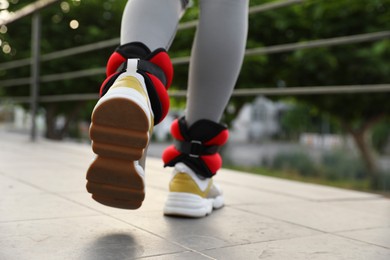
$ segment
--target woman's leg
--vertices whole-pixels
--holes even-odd
[[[97,156],[90,166],[87,172],[87,189],[95,200],[105,205],[122,208],[133,209],[140,207],[144,199],[145,194],[144,183],[144,160],[153,127],[163,119],[168,111],[169,103],[168,95],[166,90],[171,83],[173,72],[172,65],[165,49],[168,48],[175,34],[177,25],[184,8],[184,0],[129,0],[123,14],[121,33],[121,44],[109,58],[106,72],[107,78],[102,84],[100,93],[101,97],[95,106],[91,118],[90,135],[92,142],[92,148]]]
[[[121,45],[133,42],[141,42],[147,46],[152,51],[160,48],[169,49],[170,46],[175,36],[179,20],[183,14],[188,3],[188,0],[129,0],[125,8],[122,19],[120,38]],[[145,166],[146,148],[144,155],[140,160],[140,164],[144,167]]]
[[[165,215],[175,215],[191,217],[201,217],[211,213],[213,209],[221,208],[225,203],[221,189],[213,182],[212,178],[223,164],[217,149],[226,142],[228,137],[228,129],[219,122],[231,95],[241,68],[245,50],[247,30],[248,0],[200,0],[200,19],[192,51],[190,67],[186,117],[173,122],[171,129],[173,136],[176,140],[176,144],[167,148],[162,155],[165,166],[174,166],[175,170],[169,186],[169,193],[164,209]]]
[[[186,0],[129,0],[126,6],[123,14],[120,37],[121,45],[132,42],[142,42],[153,51],[158,48],[163,48],[168,49],[176,33],[178,23],[185,9]]]
[[[189,125],[201,119],[208,119],[218,123],[224,110],[230,98],[238,77],[243,60],[247,36],[248,18],[248,0],[200,0],[200,19],[192,51],[190,66],[186,118]]]

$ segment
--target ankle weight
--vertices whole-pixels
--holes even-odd
[[[173,76],[173,67],[170,58],[165,49],[159,48],[152,52],[143,43],[137,42],[133,42],[118,47],[110,57],[107,64],[106,71],[107,78],[103,83],[100,89],[100,96],[103,96],[113,84],[120,74],[126,72],[127,59],[138,59],[137,73],[141,74],[144,78],[150,101],[154,115],[154,119],[155,125],[159,123],[164,119],[168,112],[169,106],[169,99],[167,90],[171,84]]]
[[[199,175],[204,177],[209,178],[215,175],[222,165],[222,158],[218,152],[220,147],[225,144],[228,138],[228,130],[226,126],[205,119],[197,121],[190,127],[188,127],[184,117],[183,117],[174,121],[171,126],[171,133],[176,142],[165,150],[162,157],[164,163],[164,167],[168,166],[173,167],[176,163],[180,162],[184,163]]]

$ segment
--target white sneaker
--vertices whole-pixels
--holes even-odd
[[[127,71],[119,75],[119,76],[107,92],[97,103],[92,113],[92,122],[90,126],[90,137],[92,141],[92,149],[97,156],[89,168],[87,174],[87,191],[92,194],[92,198],[102,204],[113,207],[129,209],[135,209],[140,207],[145,197],[144,186],[144,169],[138,164],[150,139],[153,127],[153,114],[147,92],[145,82],[143,76],[137,73],[137,65],[138,59],[131,59],[127,61]]]
[[[213,209],[218,209],[224,206],[224,200],[222,191],[218,185],[214,183],[212,178],[204,178],[197,175],[187,166],[183,163],[176,163],[174,171],[169,186],[169,193],[164,209],[164,214],[168,215],[190,217],[203,217],[211,213]]]

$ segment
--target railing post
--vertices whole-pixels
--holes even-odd
[[[31,40],[32,38],[31,47],[31,76],[30,99],[31,118],[31,122],[30,137],[31,141],[35,141],[37,136],[36,125],[36,119],[38,107],[38,102],[40,79],[40,54],[41,32],[41,16],[39,12],[35,12],[32,17],[32,35]]]

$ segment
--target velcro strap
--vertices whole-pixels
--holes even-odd
[[[175,146],[181,153],[189,155],[190,157],[197,158],[200,156],[205,155],[211,155],[217,153],[219,150],[219,146],[215,145],[208,146],[204,145],[203,145],[201,141],[200,141],[193,140],[189,142],[185,141],[177,141],[175,142]]]
[[[163,70],[157,65],[149,61],[140,59],[138,62],[138,64],[137,69],[143,71],[141,72],[146,72],[151,74],[155,76],[165,85],[167,84],[167,81],[166,76]]]

